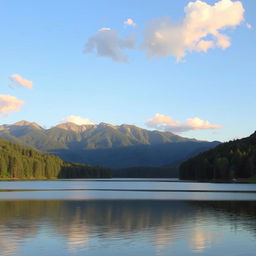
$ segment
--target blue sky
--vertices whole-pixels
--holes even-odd
[[[219,31],[230,38],[230,45],[224,49],[216,46],[203,51],[195,50],[192,45],[179,60],[178,55],[169,45],[175,44],[174,39],[168,37],[176,21],[185,20],[184,8],[195,1],[174,0],[142,1],[85,1],[81,0],[67,1],[42,1],[16,0],[0,1],[0,20],[1,40],[0,49],[1,71],[0,75],[1,95],[13,96],[26,103],[21,105],[19,111],[2,111],[0,120],[2,124],[23,120],[34,121],[45,127],[50,127],[59,123],[63,118],[74,115],[89,119],[95,123],[105,122],[118,125],[123,123],[132,124],[145,128],[175,131],[184,136],[200,139],[224,141],[249,135],[256,130],[256,124],[254,115],[256,88],[255,60],[256,54],[256,24],[255,20],[256,2],[251,0],[240,1],[244,9],[243,20],[232,27],[221,27]],[[118,32],[117,38],[126,41],[126,35],[136,39],[131,49],[121,49],[122,54],[128,58],[128,62],[113,61],[111,57],[97,56],[95,46],[92,52],[84,53],[85,46],[91,38],[100,33],[103,39],[110,31],[98,31],[102,28],[107,28]],[[152,33],[153,28],[151,22],[158,18],[161,22],[166,16],[171,18],[166,34],[166,46],[170,51],[159,57],[148,58],[149,50],[141,50],[142,46],[145,41],[147,28]],[[9,78],[14,74],[18,74],[23,78],[33,82],[33,88],[29,89],[24,86],[16,86]],[[193,121],[196,116],[202,121],[210,121],[209,130],[204,124],[196,128],[187,121],[188,117]],[[204,0],[205,4],[212,6],[216,3],[227,0],[212,1]],[[124,22],[129,18],[135,22],[136,26],[125,25]],[[212,35],[207,35],[206,40],[212,40]],[[158,112],[163,118],[155,118]],[[156,55],[161,53],[157,50]]]

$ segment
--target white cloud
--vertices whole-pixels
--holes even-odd
[[[217,129],[222,128],[221,126],[212,124],[208,121],[203,120],[197,117],[187,119],[186,122],[182,122],[176,121],[170,116],[166,116],[158,113],[151,119],[146,122],[146,124],[148,127],[160,130],[174,132],[178,133],[180,132],[184,132],[192,130],[200,130],[213,129]]]
[[[136,26],[136,23],[132,20],[134,19],[129,18],[123,22],[125,23],[123,24],[134,27]]]
[[[1,94],[0,97],[0,114],[5,114],[11,111],[19,111],[21,106],[21,105],[25,104],[25,102],[21,100],[20,100],[14,96],[6,95]],[[0,117],[3,117],[3,115],[0,115]]]
[[[107,27],[101,27],[103,28],[99,29],[99,31],[110,31],[112,29]]]
[[[18,74],[14,74],[9,77],[9,78],[13,84],[17,85],[31,89],[33,86],[33,82],[22,77],[22,76]]]
[[[246,27],[249,29],[253,29],[253,26],[251,24],[247,23],[246,22]]]
[[[132,36],[128,36],[127,35],[125,39],[120,39],[119,36],[119,32],[115,30],[108,28],[101,28],[95,35],[89,38],[84,51],[86,53],[90,53],[95,51],[98,56],[111,58],[113,61],[122,62],[126,62],[128,61],[128,57],[122,51],[126,49],[130,49],[134,48],[135,43],[136,39]]]
[[[76,116],[73,115],[66,117],[61,120],[60,123],[65,123],[69,122],[79,125],[92,125],[95,123],[92,123],[89,119],[83,118],[79,116]]]
[[[231,45],[231,41],[229,37],[222,32],[228,28],[234,28],[242,22],[244,18],[244,9],[241,1],[221,0],[212,6],[200,0],[193,2],[189,2],[187,6],[184,8],[185,16],[181,21],[177,22],[172,21],[170,17],[166,17],[152,20],[145,29],[145,35],[142,49],[146,51],[149,58],[154,57],[164,57],[175,56],[178,62],[190,51],[206,52],[211,48],[217,48],[226,49]]]

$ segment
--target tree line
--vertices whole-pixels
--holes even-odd
[[[179,174],[181,179],[202,180],[232,179],[243,178],[248,178],[256,176],[256,132],[249,137],[242,139],[236,140],[221,144],[215,148],[200,154],[199,155],[188,160],[181,164]]]
[[[2,140],[0,140],[0,179],[43,179],[66,178],[96,178],[111,177],[111,170],[107,168],[101,167],[94,167],[84,164],[79,164],[66,162],[55,156],[39,152],[39,151],[30,148],[26,148],[19,145],[15,144]]]
[[[178,167],[174,166],[166,167],[161,167],[143,166],[140,166],[136,167],[132,167],[117,169],[113,169],[112,172],[112,176],[116,178],[177,178],[178,176]]]

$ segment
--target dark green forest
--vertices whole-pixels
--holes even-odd
[[[112,172],[112,176],[116,178],[177,178],[178,176],[178,168],[177,166],[163,167],[154,167],[148,166],[142,167],[144,166],[140,166],[136,167],[132,167],[119,169],[113,169]]]
[[[0,140],[0,179],[43,179],[66,178],[96,178],[111,177],[111,170],[107,168],[99,167],[94,167],[83,164],[78,164],[65,162],[59,158],[48,154],[42,153],[33,149],[23,147],[19,145],[15,144],[2,140]]]
[[[179,174],[181,179],[200,180],[237,179],[251,178],[256,176],[256,132],[250,136],[246,138],[232,141],[222,144],[214,148],[188,160],[181,164]]]

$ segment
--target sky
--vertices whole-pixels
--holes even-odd
[[[0,63],[0,120],[1,124],[9,124],[22,120],[37,122],[43,127],[49,128],[62,122],[70,121],[79,124],[87,124],[104,122],[116,125],[130,124],[148,129],[170,131],[185,137],[191,137],[203,140],[214,140],[225,141],[248,136],[256,130],[255,112],[256,108],[256,74],[255,70],[256,46],[256,1],[252,0],[237,1],[223,0],[186,1],[182,0],[134,0],[124,1],[114,0],[104,1],[64,0],[60,1],[40,0],[0,0]]]

